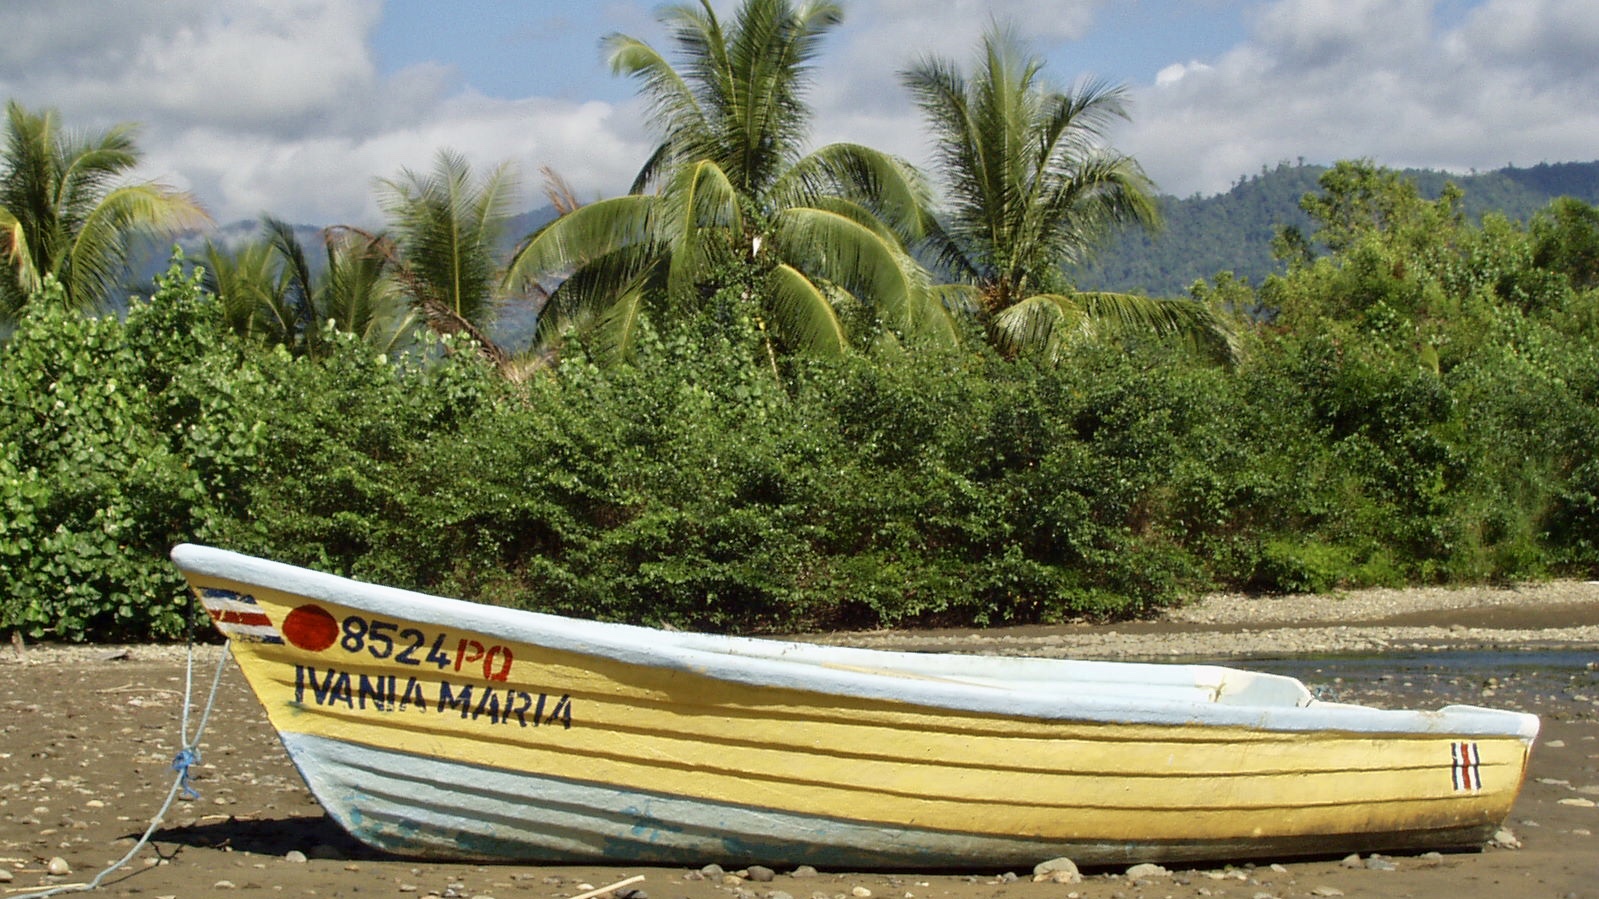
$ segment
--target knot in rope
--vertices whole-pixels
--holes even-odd
[[[201,761],[199,752],[193,748],[185,748],[176,755],[170,767],[179,774],[179,783],[186,796],[197,799],[201,795],[190,785],[190,774],[189,770],[192,765],[197,764]]]

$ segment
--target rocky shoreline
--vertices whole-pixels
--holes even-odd
[[[1504,651],[1599,648],[1599,581],[1559,580],[1506,586],[1375,588],[1328,594],[1273,596],[1214,594],[1147,620],[1103,624],[1079,621],[1058,625],[969,629],[855,631],[792,636],[793,640],[884,649],[1098,659],[1189,660],[1403,652],[1493,650]],[[15,640],[10,648],[0,650],[0,662],[52,663],[118,659],[176,660],[184,658],[188,650],[183,645],[25,645]],[[196,646],[196,659],[215,659],[217,645]]]
[[[818,642],[874,648],[1095,659],[1186,660],[1437,651],[1586,649],[1599,647],[1599,582],[1564,580],[1503,587],[1370,589],[1323,595],[1257,596],[1214,594],[1151,620],[1105,624],[1077,622],[1060,625],[985,629],[847,632],[803,637]]]

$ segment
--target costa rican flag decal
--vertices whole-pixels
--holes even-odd
[[[230,638],[243,641],[280,644],[285,641],[252,596],[216,588],[201,588],[198,592],[203,604],[220,631]]]
[[[1452,774],[1453,786],[1456,791],[1480,791],[1482,787],[1480,768],[1480,757],[1477,744],[1473,742],[1452,742]]]

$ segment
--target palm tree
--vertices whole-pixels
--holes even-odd
[[[49,274],[63,286],[66,304],[78,309],[104,308],[119,279],[125,276],[131,238],[138,233],[168,234],[203,223],[205,215],[191,196],[160,183],[123,180],[139,159],[132,126],[123,124],[97,135],[79,135],[63,132],[53,109],[33,114],[14,101],[8,103],[4,155],[0,159],[0,250],[10,270],[0,281],[0,323],[14,321]]]
[[[242,337],[272,344],[295,345],[297,315],[290,298],[290,275],[275,246],[268,240],[250,242],[231,251],[209,240],[202,258],[205,271],[204,287],[218,298],[225,322],[231,331]]]
[[[506,275],[512,284],[554,284],[539,324],[544,340],[573,325],[587,331],[592,348],[619,358],[629,352],[647,317],[706,317],[750,322],[772,360],[777,347],[831,355],[847,349],[852,331],[954,334],[926,288],[926,276],[905,250],[905,241],[919,235],[926,193],[909,165],[856,144],[834,144],[803,153],[812,113],[802,97],[822,37],[842,19],[837,3],[745,0],[725,27],[705,0],[666,8],[660,15],[681,55],[680,69],[645,42],[618,33],[605,39],[613,72],[638,79],[662,140],[639,173],[631,194],[580,206],[529,237],[516,254]]]
[[[417,318],[390,268],[396,253],[388,238],[345,227],[326,228],[321,234],[326,258],[320,271],[314,274],[294,227],[269,216],[262,219],[264,237],[231,253],[209,243],[206,252],[206,287],[219,297],[226,321],[236,333],[314,355],[321,351],[324,324],[357,336],[374,348],[387,354],[409,343]]]
[[[410,343],[421,320],[418,311],[408,301],[405,282],[393,275],[394,246],[386,236],[371,234],[351,227],[333,227],[323,231],[326,265],[316,304],[320,316],[341,331],[354,334],[367,344],[385,353],[390,353]]]
[[[931,250],[1003,352],[1039,353],[1057,362],[1076,341],[1142,334],[1177,334],[1230,357],[1233,351],[1231,332],[1223,318],[1197,302],[1072,290],[1061,267],[1080,260],[1111,225],[1122,223],[1157,224],[1158,214],[1150,183],[1134,160],[1101,145],[1108,125],[1127,116],[1124,89],[1092,81],[1061,92],[1041,79],[1042,60],[1026,54],[1013,34],[997,28],[984,35],[976,73],[970,78],[945,59],[925,58],[901,74],[933,131],[937,164],[946,182],[946,216],[941,226],[931,229]]]
[[[391,221],[396,253],[392,267],[408,297],[427,325],[440,334],[469,333],[485,354],[503,367],[509,355],[490,338],[488,330],[501,303],[503,237],[516,195],[516,180],[509,165],[502,164],[477,180],[464,156],[449,150],[439,151],[433,171],[425,175],[404,169],[398,178],[378,181],[381,202]]]

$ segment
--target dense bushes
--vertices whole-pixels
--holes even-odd
[[[133,302],[126,320],[83,317],[54,302],[34,303],[0,360],[0,550],[0,583],[4,583],[2,625],[65,639],[172,636],[182,632],[187,601],[164,553],[177,540],[215,538],[214,525],[239,508],[231,487],[260,455],[258,430],[242,427],[225,416],[227,397],[237,378],[236,352],[221,335],[215,302],[199,293],[196,282],[174,268],[150,302]]]
[[[381,582],[560,612],[696,628],[750,631],[811,627],[1026,622],[1138,612],[1213,586],[1300,592],[1357,584],[1514,578],[1599,569],[1599,315],[1587,273],[1590,216],[1565,207],[1531,230],[1496,222],[1469,227],[1400,196],[1381,226],[1350,233],[1339,256],[1303,262],[1257,291],[1229,281],[1225,292],[1239,308],[1266,307],[1247,360],[1231,371],[1202,365],[1165,346],[1084,349],[1058,369],[1001,359],[983,350],[894,349],[833,362],[790,362],[777,379],[737,323],[671,330],[642,340],[636,365],[599,369],[573,351],[555,372],[510,385],[472,354],[439,344],[395,360],[330,330],[322,359],[245,345],[224,335],[214,300],[177,269],[123,320],[83,318],[38,302],[0,354],[0,626],[58,639],[179,636],[188,607],[164,554],[178,540],[200,540]]]

